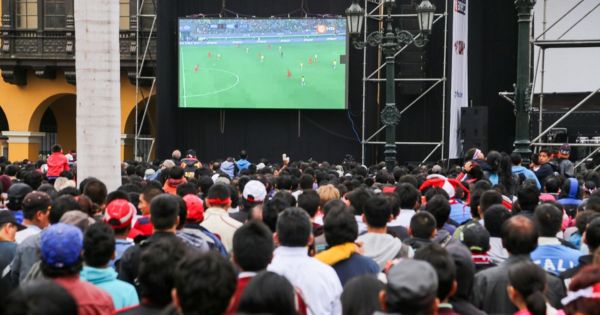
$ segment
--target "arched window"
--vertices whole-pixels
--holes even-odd
[[[129,30],[130,28],[130,1],[128,0],[119,0],[120,8],[120,18],[119,20],[120,30]]]
[[[16,29],[38,29],[38,0],[16,0]]]
[[[66,27],[66,17],[65,4],[64,0],[44,0],[44,29],[62,29]]]

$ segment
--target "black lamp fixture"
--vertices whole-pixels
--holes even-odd
[[[428,0],[422,0],[416,9],[420,33],[416,36],[406,30],[402,30],[394,27],[391,11],[395,4],[395,0],[382,0],[387,15],[385,19],[386,23],[385,29],[381,29],[368,34],[365,41],[361,41],[359,38],[362,32],[366,17],[364,9],[359,5],[358,0],[352,0],[352,4],[345,10],[347,22],[348,33],[352,40],[353,45],[358,49],[362,49],[367,45],[376,47],[380,47],[386,61],[386,102],[384,107],[381,112],[381,120],[386,128],[386,141],[384,153],[385,157],[386,169],[391,173],[396,163],[396,127],[400,114],[396,106],[395,89],[395,55],[399,50],[408,45],[413,44],[418,47],[424,47],[428,41],[428,37],[431,33],[435,15],[435,6]]]

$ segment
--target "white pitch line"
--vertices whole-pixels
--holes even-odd
[[[180,54],[182,71],[183,81],[183,92],[184,108],[187,108],[186,82],[185,79],[185,65],[183,55],[183,47],[180,47]]]
[[[240,80],[239,76],[236,74],[232,72],[226,70],[214,68],[206,68],[206,70],[210,70],[219,71],[224,73],[229,74],[236,78],[236,82],[232,85],[226,88],[218,90],[200,94],[196,94],[187,96],[188,97],[201,97],[220,93],[224,92],[233,88],[239,84]]]

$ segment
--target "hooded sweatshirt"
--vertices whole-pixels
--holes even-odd
[[[95,268],[87,266],[84,266],[80,274],[81,279],[91,283],[109,294],[112,298],[116,310],[130,306],[138,305],[139,301],[136,289],[131,284],[117,279],[117,274],[115,270],[109,267],[105,268]]]
[[[371,258],[378,264],[380,269],[383,270],[387,262],[396,258],[403,257],[412,257],[413,250],[403,245],[400,239],[394,237],[388,234],[371,233],[367,233],[358,237],[358,241],[363,243],[364,252],[364,256]]]
[[[240,171],[248,168],[250,164],[251,163],[247,160],[245,159],[241,159],[237,161],[236,164],[239,170]]]
[[[542,188],[538,179],[534,172],[522,166],[518,165],[514,165],[513,167],[512,165],[512,173],[518,175],[524,175],[524,176],[527,180],[531,180],[535,181],[537,188],[540,189]]]
[[[235,169],[235,163],[230,161],[224,161],[221,165],[220,169],[225,173],[231,178],[233,179],[235,174],[234,175]]]

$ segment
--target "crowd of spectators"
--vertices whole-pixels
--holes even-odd
[[[527,166],[518,155],[469,149],[461,166],[444,167],[440,164],[386,168],[384,162],[367,167],[349,158],[338,164],[310,161],[254,161],[246,152],[218,161],[200,161],[193,150],[173,152],[172,158],[153,164],[134,162],[122,163],[122,185],[112,192],[97,178],[77,178],[76,157],[67,158],[57,144],[51,157],[38,163],[0,161],[2,201],[0,208],[0,314],[181,314],[271,314],[280,315],[423,314],[533,314],[594,315],[600,311],[600,190],[600,175],[596,172],[576,173],[569,158],[569,146],[562,146],[558,152],[540,151]]]

